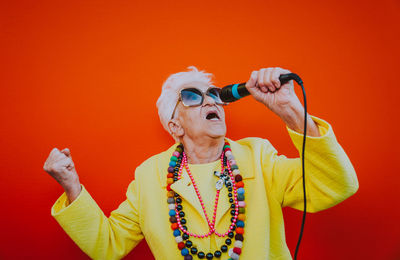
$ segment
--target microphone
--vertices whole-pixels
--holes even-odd
[[[249,93],[246,87],[245,88],[246,83],[241,83],[237,84],[234,84],[228,85],[222,88],[220,93],[220,97],[222,101],[228,103],[236,101],[246,96],[250,95],[250,91]],[[287,74],[282,74],[279,76],[279,80],[281,84],[281,85],[285,84],[291,80],[294,80],[300,85],[304,84],[303,83],[301,79],[297,74],[293,73],[289,73]]]

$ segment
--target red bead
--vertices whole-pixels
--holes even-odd
[[[231,151],[231,148],[225,148],[225,152],[230,151]]]
[[[242,176],[239,174],[235,176],[235,182],[239,182],[242,181]]]
[[[178,243],[178,246],[179,250],[183,249],[185,246],[186,245],[182,242]]]
[[[178,223],[174,223],[171,225],[171,229],[174,230],[178,228],[178,226],[179,228]]]
[[[244,233],[244,229],[240,227],[237,227],[235,231],[236,231],[237,234],[243,234]]]
[[[236,183],[236,187],[239,188],[244,187],[244,183],[241,181]]]
[[[166,188],[167,188],[168,191],[171,191],[171,186],[170,188],[171,184],[168,184]]]
[[[175,176],[171,173],[170,172],[167,176],[167,178],[173,178]]]
[[[241,254],[241,248],[234,247],[233,250],[233,252],[239,255]]]

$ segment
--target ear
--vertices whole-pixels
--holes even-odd
[[[179,138],[183,136],[184,134],[184,130],[179,121],[175,119],[171,119],[168,123],[168,126],[170,134],[175,138]]]

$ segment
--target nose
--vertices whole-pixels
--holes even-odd
[[[204,98],[203,105],[216,105],[216,104],[215,100],[211,97],[207,95],[204,95]]]

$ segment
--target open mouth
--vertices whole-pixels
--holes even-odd
[[[216,112],[212,111],[211,111],[207,113],[206,118],[208,120],[212,121],[216,121],[220,120],[220,118]]]

